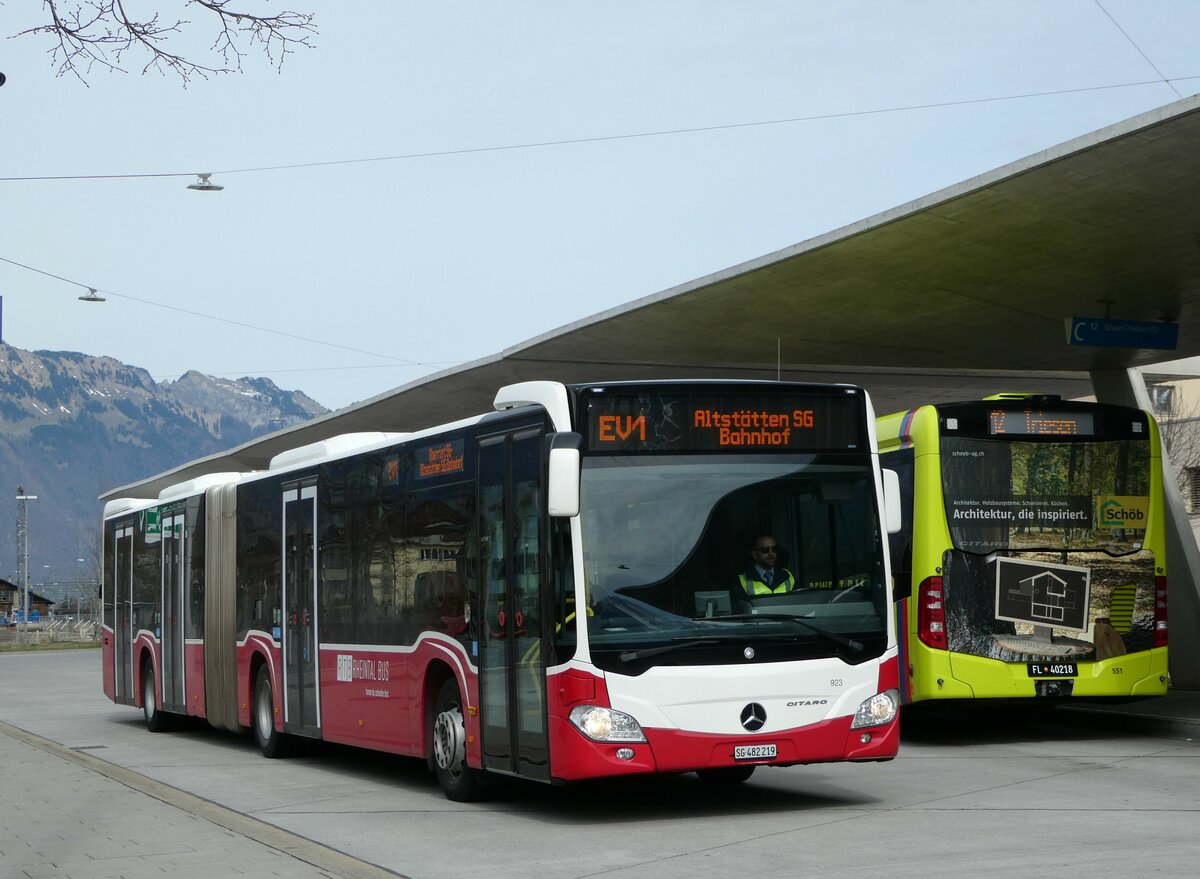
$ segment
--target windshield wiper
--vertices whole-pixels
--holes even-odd
[[[680,650],[695,646],[710,644],[721,643],[723,639],[708,637],[674,642],[670,644],[639,650],[628,651],[617,655],[622,662],[632,662],[637,660]]]
[[[789,614],[764,614],[747,613],[716,616],[712,617],[698,617],[693,619],[717,622],[729,621],[740,622],[757,620],[779,622],[793,622],[801,624],[816,633],[840,645],[859,653],[864,650],[864,646],[861,642],[851,639],[810,622],[806,618]]]

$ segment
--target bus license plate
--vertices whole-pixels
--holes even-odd
[[[1078,674],[1076,662],[1029,662],[1028,667],[1028,677],[1074,677]]]
[[[734,760],[754,760],[775,758],[777,755],[777,746],[774,744],[761,744],[755,745],[734,746]]]

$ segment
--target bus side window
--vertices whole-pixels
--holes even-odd
[[[421,630],[437,631],[463,639],[468,626],[467,603],[469,595],[464,559],[467,554],[468,529],[473,517],[474,497],[467,486],[451,484],[411,493],[408,498],[407,543],[412,560],[412,616],[416,625],[410,632],[411,644]]]
[[[574,582],[569,520],[561,518],[551,518],[549,525],[550,544],[549,548],[550,572],[553,594],[552,600],[555,608],[554,650],[553,663],[558,664],[571,659],[575,653],[577,625],[586,625],[582,616],[577,614],[574,593]],[[584,613],[590,615],[590,607]]]
[[[888,536],[892,574],[894,582],[894,600],[898,601],[911,595],[912,585],[913,530],[915,461],[914,448],[910,447],[881,454],[880,465],[896,472],[899,478],[902,513],[901,531]]]

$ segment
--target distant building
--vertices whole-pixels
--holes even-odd
[[[1200,514],[1200,378],[1181,376],[1158,376],[1146,375],[1147,389],[1154,415],[1159,423],[1162,439],[1177,478],[1177,483],[1188,513],[1193,517],[1193,530],[1198,530],[1200,523],[1195,520]]]
[[[24,600],[21,587],[0,577],[0,617],[12,620],[14,610],[21,611],[24,607]],[[31,589],[29,595],[29,608],[31,619],[36,611],[41,616],[47,615],[54,602],[36,593]]]

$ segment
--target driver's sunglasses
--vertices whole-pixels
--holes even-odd
[[[756,547],[756,552],[767,554],[777,554],[778,550],[778,546],[773,545],[767,546]]]

